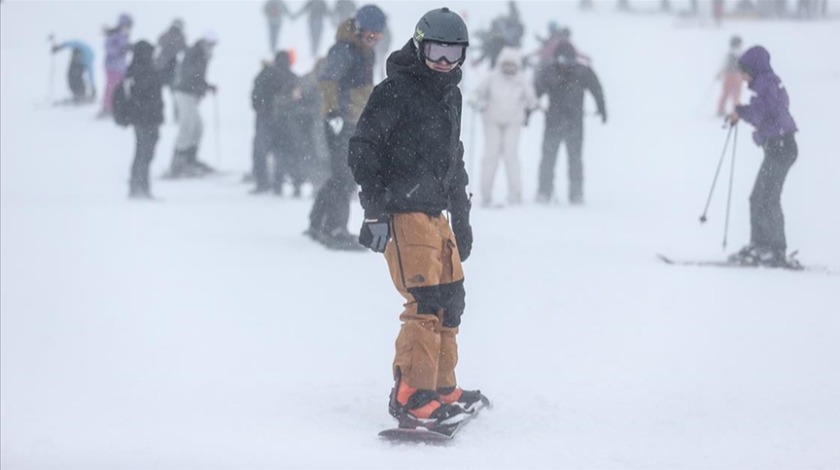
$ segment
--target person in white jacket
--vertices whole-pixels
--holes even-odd
[[[501,51],[495,67],[477,89],[475,99],[476,105],[483,113],[485,143],[481,171],[481,183],[480,190],[483,206],[491,206],[494,180],[500,158],[504,158],[506,175],[508,182],[508,204],[518,204],[522,202],[521,176],[518,152],[519,136],[527,114],[538,106],[533,87],[525,78],[522,72],[522,61],[520,53],[515,49],[506,47]]]

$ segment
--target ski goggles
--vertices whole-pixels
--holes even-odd
[[[449,64],[453,64],[460,63],[465,57],[465,52],[466,48],[464,45],[454,44],[447,44],[431,42],[426,42],[423,46],[423,53],[426,59],[435,62],[445,61]]]

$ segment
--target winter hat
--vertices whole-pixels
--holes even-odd
[[[274,59],[274,64],[282,68],[289,68],[294,65],[295,59],[295,54],[294,50],[281,50],[276,53]]]
[[[559,62],[564,63],[571,63],[575,62],[577,57],[577,53],[574,47],[571,43],[567,42],[563,42],[557,46],[557,49],[555,50],[555,54]]]
[[[210,45],[216,45],[218,42],[218,38],[215,32],[211,30],[205,32],[202,36],[202,41]]]
[[[374,5],[364,5],[356,12],[355,23],[356,31],[367,31],[375,33],[380,33],[384,31],[386,22],[386,17],[383,11],[378,7]]]
[[[742,43],[742,40],[740,36],[735,35],[731,37],[730,42],[730,47],[734,48],[739,47],[741,47]]]
[[[125,13],[123,13],[119,15],[117,23],[118,27],[124,27],[126,26],[131,27],[133,24],[133,19],[130,14]]]
[[[185,25],[183,20],[181,18],[177,18],[175,19],[174,19],[171,26],[178,30],[184,31],[183,30]]]

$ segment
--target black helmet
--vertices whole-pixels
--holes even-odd
[[[386,17],[383,11],[378,7],[374,5],[365,5],[356,12],[355,21],[355,26],[357,31],[363,31],[361,30],[377,33],[381,33],[384,31],[386,23]]]
[[[469,45],[469,36],[467,26],[461,17],[444,6],[443,8],[432,10],[426,13],[418,22],[413,36],[415,41],[420,44],[426,41],[448,44]]]

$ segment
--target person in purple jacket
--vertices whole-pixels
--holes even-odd
[[[735,110],[728,116],[728,120],[733,126],[741,119],[754,126],[753,141],[764,150],[764,159],[759,171],[750,199],[751,242],[738,252],[730,256],[730,261],[742,264],[780,266],[788,264],[786,253],[787,247],[784,229],[784,219],[781,207],[781,193],[789,170],[797,158],[798,150],[794,135],[798,129],[789,111],[789,98],[786,89],[770,65],[770,53],[759,45],[746,50],[737,62],[748,83],[748,87],[754,94],[748,104],[736,106]]]
[[[103,96],[103,105],[98,117],[103,118],[111,116],[112,97],[115,89],[125,75],[128,66],[127,61],[127,53],[132,50],[132,45],[130,41],[130,34],[133,23],[133,18],[129,15],[125,13],[119,15],[117,26],[110,29],[106,29],[105,52],[105,60],[106,82],[105,90]]]

